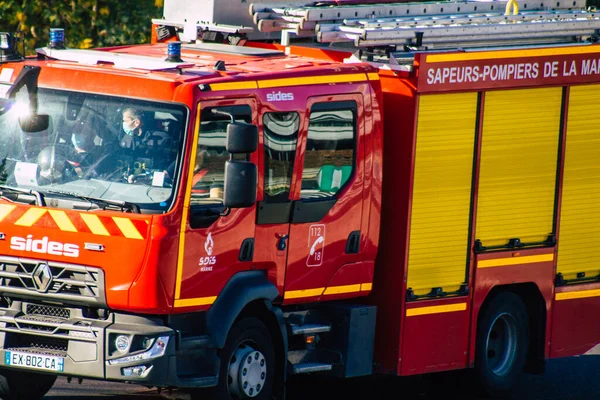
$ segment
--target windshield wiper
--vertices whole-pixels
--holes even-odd
[[[37,206],[45,206],[44,195],[40,192],[35,190],[29,189],[17,188],[4,185],[0,185],[0,192],[3,197],[4,192],[9,192],[15,194],[27,194],[35,197]]]
[[[112,200],[83,195],[76,193],[64,191],[52,190],[46,190],[45,193],[48,194],[57,194],[80,199],[96,205],[103,209],[103,210],[111,207],[118,207],[122,211],[129,211],[135,213],[141,213],[139,206],[136,204],[125,201],[119,200]]]

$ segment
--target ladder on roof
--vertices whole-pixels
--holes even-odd
[[[486,1],[469,0],[465,1],[371,4],[335,6],[317,4],[306,6],[301,3],[279,4],[256,3],[250,6],[250,13],[260,32],[282,32],[282,44],[288,45],[290,35],[301,37],[311,37],[322,43],[346,43],[357,48],[375,48],[392,46],[399,50],[403,48],[436,49],[566,43],[596,41],[600,34],[600,15],[593,10],[585,10],[585,0],[571,0],[567,2],[556,0],[500,0]]]

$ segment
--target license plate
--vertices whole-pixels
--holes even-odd
[[[62,357],[49,356],[10,351],[5,351],[5,365],[13,366],[17,366],[35,369],[62,372],[64,371],[64,358]]]

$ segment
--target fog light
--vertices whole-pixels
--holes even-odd
[[[140,341],[141,348],[144,350],[146,350],[150,348],[152,346],[153,342],[153,338],[147,337],[142,337]]]
[[[122,353],[126,352],[128,349],[130,345],[130,340],[128,336],[123,335],[119,335],[116,339],[115,342],[115,346],[118,351]]]
[[[144,375],[149,368],[144,365],[140,365],[142,366],[129,367],[125,368],[122,369],[122,374],[123,376],[132,377],[130,376],[136,377],[140,377],[144,376]]]

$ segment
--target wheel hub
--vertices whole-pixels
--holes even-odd
[[[517,340],[517,331],[516,322],[510,314],[503,313],[497,316],[491,327],[487,337],[487,344],[486,348],[487,352],[488,365],[493,373],[499,376],[505,375],[513,365],[516,354]]]
[[[249,398],[256,397],[263,389],[267,374],[266,363],[264,355],[250,346],[243,344],[237,348],[232,357],[229,367],[229,390],[231,394],[240,398]]]

